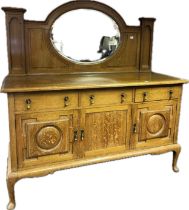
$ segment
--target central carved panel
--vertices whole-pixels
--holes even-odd
[[[59,129],[54,126],[49,126],[41,128],[39,132],[37,133],[36,138],[36,142],[39,148],[46,150],[49,150],[55,148],[60,142],[61,138],[61,134],[59,130]]]
[[[151,116],[150,116],[147,123],[147,128],[149,133],[154,134],[158,134],[156,133],[161,132],[162,128],[163,130],[166,122],[165,123],[165,119],[164,116],[163,116],[159,114],[155,114]]]
[[[171,109],[168,109],[166,106],[163,110],[163,108],[159,110],[153,110],[153,112],[150,108],[146,109],[146,108],[140,112],[140,120],[139,118],[140,126],[140,130],[139,141],[146,141],[152,139],[163,137],[168,137],[169,133],[170,125]]]

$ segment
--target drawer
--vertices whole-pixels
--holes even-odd
[[[80,97],[80,102],[82,107],[91,107],[105,105],[122,105],[133,102],[132,101],[132,89],[112,89],[110,90],[105,89],[101,90],[98,90],[82,91]]]
[[[35,111],[46,110],[65,109],[73,109],[78,107],[78,93],[73,92],[69,91],[66,91],[62,92],[50,92],[30,93],[24,94],[26,93],[21,93],[15,94],[15,111]]]
[[[137,88],[135,91],[135,102],[144,102],[148,101],[163,100],[167,100],[176,99],[181,97],[181,87],[179,86],[171,86],[169,87],[159,87]]]

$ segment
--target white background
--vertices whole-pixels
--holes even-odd
[[[179,160],[180,173],[176,174],[171,169],[172,154],[170,153],[159,156],[146,156],[117,161],[62,171],[42,178],[24,179],[17,183],[16,188],[16,192],[17,210],[45,210],[60,209],[71,210],[78,209],[87,210],[106,209],[111,210],[115,209],[122,210],[143,210],[178,209],[185,210],[189,210],[188,194],[189,196],[189,141],[188,137],[189,125],[189,100],[188,95],[189,87],[187,84],[184,88],[179,134],[179,141],[183,148]],[[124,18],[129,25],[139,25],[138,17],[156,17],[153,54],[153,70],[161,73],[173,75],[189,79],[189,23],[188,0],[182,0],[163,1],[155,0],[134,0],[130,1],[120,0],[100,0],[116,9]],[[8,202],[8,197],[6,187],[6,162],[9,138],[8,127],[7,102],[5,93],[0,95],[0,210],[5,210]],[[66,1],[60,0],[39,1],[11,0],[0,0],[0,6],[13,6],[26,8],[28,10],[25,15],[26,19],[44,20],[50,11]],[[4,19],[4,13],[0,10],[0,29],[1,33],[0,44],[0,81],[2,81],[8,71],[6,45],[6,37]]]

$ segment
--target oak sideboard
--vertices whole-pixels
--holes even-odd
[[[156,73],[151,70],[154,18],[140,18],[140,26],[128,26],[122,17],[112,8],[105,4],[94,1],[70,1],[58,7],[51,12],[44,21],[33,21],[24,19],[25,9],[6,7],[2,8],[6,15],[7,41],[9,64],[9,74],[3,81],[1,92],[7,93],[8,97],[10,132],[10,143],[8,163],[7,182],[10,201],[7,209],[11,210],[15,208],[15,202],[14,187],[16,182],[22,178],[42,176],[64,169],[108,161],[149,154],[154,155],[173,151],[173,161],[172,166],[174,171],[178,173],[177,161],[181,148],[177,141],[180,109],[183,84],[188,82],[187,80]],[[114,22],[113,32],[117,31],[116,33],[100,35],[98,39],[99,44],[96,48],[97,58],[84,57],[80,58],[73,58],[70,54],[66,55],[66,42],[57,39],[56,21],[60,18],[64,18],[67,14],[71,15],[78,11],[82,14],[86,12],[96,12]],[[75,46],[81,44],[85,47],[85,41],[79,41],[79,33],[83,31],[78,29],[75,18],[73,23],[69,25],[71,31],[75,30],[75,34],[71,34],[73,38],[70,45],[74,43],[75,51],[80,55],[83,51]],[[92,29],[101,24],[91,20]],[[65,23],[60,31],[63,35],[70,30],[64,29]],[[87,25],[81,22],[86,28],[85,34],[90,31]],[[91,42],[88,47],[95,43],[92,39],[93,32],[91,36]],[[89,22],[93,15],[87,17]],[[91,54],[86,51],[86,55]]]

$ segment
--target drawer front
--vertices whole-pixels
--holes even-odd
[[[110,90],[98,90],[82,91],[80,97],[80,102],[82,107],[92,107],[104,105],[122,105],[127,104],[132,102],[132,89],[114,89]]]
[[[172,86],[168,87],[161,87],[143,88],[137,88],[135,91],[135,102],[143,102],[150,101],[163,100],[167,100],[176,99],[181,97],[181,87],[177,86]]]
[[[77,108],[78,104],[78,94],[74,92],[67,91],[65,92],[50,92],[40,93],[36,93],[22,94],[24,93],[19,94],[15,94],[15,111],[35,111],[46,110],[65,109],[72,109]]]

